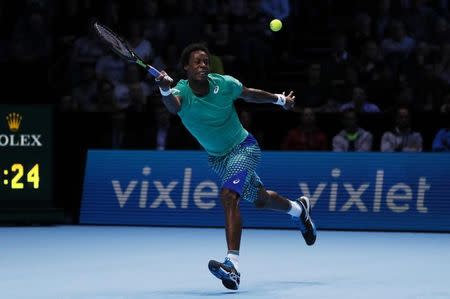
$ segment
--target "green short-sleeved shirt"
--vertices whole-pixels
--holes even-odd
[[[202,97],[196,96],[192,91],[187,80],[180,80],[176,86],[172,89],[173,95],[182,97],[181,109],[178,113],[184,125],[210,155],[221,156],[227,153],[235,146],[241,142],[248,136],[248,132],[244,129],[239,119],[235,109],[234,102],[242,92],[243,86],[241,82],[231,76],[212,73],[208,75],[209,87],[209,93]]]

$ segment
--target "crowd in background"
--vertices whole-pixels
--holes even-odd
[[[111,144],[115,148],[139,146],[136,140],[154,139],[145,147],[159,149],[169,148],[169,128],[177,125],[177,118],[172,117],[161,106],[160,97],[152,78],[136,65],[128,64],[102,46],[91,29],[93,22],[99,21],[122,35],[145,61],[179,79],[183,77],[179,64],[179,56],[183,47],[192,42],[204,42],[211,51],[211,71],[235,76],[247,86],[278,92],[294,90],[298,103],[293,117],[298,125],[285,122],[277,148],[287,150],[379,151],[448,151],[450,142],[450,26],[449,1],[402,0],[359,1],[355,0],[138,0],[20,0],[0,3],[0,62],[2,69],[7,71],[10,84],[3,92],[10,89],[15,96],[12,102],[29,103],[48,103],[56,106],[63,113],[102,113],[112,119]],[[267,107],[238,105],[241,121],[256,137],[263,147],[267,141],[265,129],[254,124]],[[377,135],[359,124],[369,114],[386,114],[391,128]],[[430,136],[423,136],[421,116],[428,113],[440,115],[443,120]],[[130,124],[130,115],[148,115],[147,132],[136,132]],[[330,122],[320,122],[326,114],[338,115],[340,129],[329,136]],[[268,25],[272,18],[282,19],[284,28],[278,32],[271,32]],[[182,148],[197,148],[193,142],[173,147]],[[283,126],[285,112],[277,110],[280,115],[278,122]],[[183,134],[178,127],[173,134]],[[127,142],[134,133],[134,142]]]

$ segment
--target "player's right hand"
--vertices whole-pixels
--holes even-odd
[[[163,90],[168,90],[173,82],[173,78],[172,80],[165,71],[160,71],[161,75],[155,79],[156,84]]]

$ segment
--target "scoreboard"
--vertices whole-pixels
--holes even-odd
[[[20,106],[14,105],[0,105],[0,211],[44,209],[53,207],[53,190],[52,181],[53,173],[52,154],[53,142],[52,138],[53,134],[52,129],[53,114],[51,106],[33,105]]]

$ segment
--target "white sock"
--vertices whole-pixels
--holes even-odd
[[[289,214],[294,217],[300,217],[300,216],[302,212],[302,208],[298,203],[294,201],[290,201],[291,207],[292,208],[288,211],[288,215]]]
[[[229,250],[227,256],[230,259],[234,266],[237,271],[239,272],[239,253],[233,250],[233,254],[232,252],[231,254]]]

